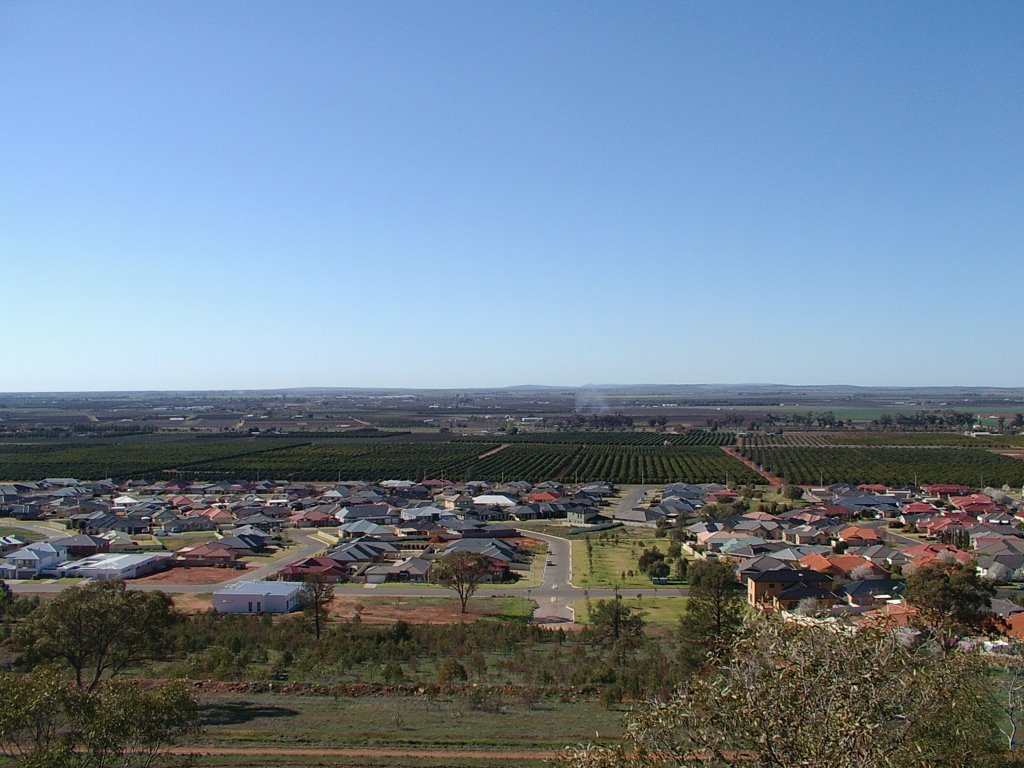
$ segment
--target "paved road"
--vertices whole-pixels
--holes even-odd
[[[616,506],[612,514],[628,511],[640,505],[646,493],[662,486],[639,485],[630,487],[622,499]]]
[[[578,588],[572,582],[571,544],[568,539],[523,529],[525,535],[546,541],[549,548],[541,585],[534,587],[519,586],[515,584],[480,587],[477,594],[481,596],[513,596],[536,600],[538,606],[534,613],[534,620],[547,626],[574,622],[573,603],[588,598],[602,599],[613,597],[617,592],[611,588]],[[169,593],[196,594],[211,592],[232,581],[262,579],[301,559],[315,555],[328,547],[309,532],[301,529],[289,530],[289,535],[304,546],[300,549],[255,570],[247,569],[226,582],[199,584],[177,584],[128,582],[129,588],[147,591],[163,591]],[[337,595],[376,595],[402,597],[431,597],[452,596],[452,590],[430,587],[379,587],[360,585],[339,585],[334,589]],[[45,579],[10,583],[12,590],[17,593],[57,593],[74,582],[48,583]],[[686,596],[687,589],[649,589],[620,589],[618,593],[625,597]],[[628,509],[635,505],[649,487],[637,486],[629,491],[618,507]],[[5,520],[4,525],[24,528],[52,538],[61,538],[63,534],[47,528],[26,523],[9,523]]]
[[[889,529],[886,521],[880,520],[856,522],[854,524],[875,529],[879,532],[879,536],[887,543],[895,543],[907,547],[917,546],[922,543],[920,540],[905,536],[893,529]]]

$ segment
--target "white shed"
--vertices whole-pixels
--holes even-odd
[[[294,582],[238,581],[226,585],[213,593],[212,601],[214,610],[220,613],[288,613],[299,608],[302,585]]]

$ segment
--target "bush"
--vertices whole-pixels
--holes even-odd
[[[447,684],[455,682],[464,682],[469,678],[466,669],[454,658],[448,657],[439,665],[437,673],[437,680],[439,684]]]

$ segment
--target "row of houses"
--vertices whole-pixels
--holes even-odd
[[[271,532],[288,527],[313,528],[364,524],[391,525],[420,518],[449,516],[488,522],[518,521],[579,515],[598,508],[615,489],[608,483],[592,483],[570,488],[554,481],[533,485],[521,481],[500,485],[475,481],[458,485],[446,480],[364,482],[338,483],[333,485],[232,482],[194,483],[183,481],[149,483],[102,481],[84,484],[72,478],[49,478],[37,483],[0,484],[0,515],[22,520],[62,519],[75,531],[92,536],[112,532],[133,536],[148,534],[159,536],[237,528],[249,525]]]

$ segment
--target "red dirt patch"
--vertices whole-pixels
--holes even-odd
[[[172,595],[174,607],[179,611],[186,614],[193,614],[204,613],[212,608],[212,601],[210,597],[196,594],[179,593]]]
[[[1018,460],[1024,461],[1024,450],[1002,450],[996,452],[1002,455]]]
[[[429,602],[424,598],[413,598],[394,596],[369,595],[360,597],[346,595],[334,597],[331,607],[331,617],[350,620],[357,614],[356,605],[362,606],[358,612],[363,623],[372,624],[391,624],[401,620],[413,624],[446,624],[462,622],[471,623],[488,615],[474,612],[474,601],[470,600],[467,614],[461,614],[457,598],[430,598]],[[444,604],[437,604],[443,600]]]

